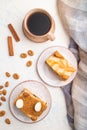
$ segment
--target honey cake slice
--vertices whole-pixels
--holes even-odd
[[[63,80],[67,80],[73,73],[74,72],[77,70],[70,64],[72,63],[68,63],[70,62],[65,58],[63,58],[65,57],[61,54],[56,50],[53,54],[46,59],[46,62],[49,67]]]
[[[47,107],[47,103],[45,102],[34,94],[29,90],[28,89],[24,89],[18,96],[14,102],[14,105],[19,109],[27,116],[33,121],[36,121],[41,114],[45,111]]]

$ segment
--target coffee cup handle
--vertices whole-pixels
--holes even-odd
[[[55,40],[55,37],[53,33],[48,33],[47,38],[48,36],[48,39],[52,41]]]

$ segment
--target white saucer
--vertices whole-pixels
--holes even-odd
[[[25,123],[34,123],[39,121],[46,117],[50,110],[51,106],[51,96],[48,90],[42,83],[32,80],[30,81],[25,81],[17,85],[13,90],[10,95],[9,102],[10,110],[14,117],[20,121],[24,122]],[[17,98],[20,93],[24,88],[25,88],[29,89],[32,93],[39,97],[44,101],[47,102],[47,109],[41,114],[37,120],[38,121],[33,121],[22,112],[15,107],[14,102],[16,98]]]
[[[68,80],[64,81],[65,80],[60,80],[58,77],[51,69],[45,62],[45,61],[53,52],[57,50],[71,63],[76,69],[77,70],[77,63],[76,59],[74,55],[69,49],[63,47],[57,46],[53,46],[55,47],[50,47],[44,50],[40,55],[37,61],[37,66],[36,64],[37,71],[39,75],[42,80],[43,81],[47,84],[53,87],[61,87],[68,84],[69,83],[73,80],[75,76],[77,71],[74,72],[70,77]]]

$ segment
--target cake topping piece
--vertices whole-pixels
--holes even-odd
[[[30,95],[26,92],[24,92],[23,95],[24,97],[28,97]]]
[[[24,103],[23,104],[23,100],[22,99],[18,99],[16,102],[16,107],[18,108],[22,108]]]
[[[35,104],[35,108],[34,108],[36,112],[39,112],[40,111],[42,106],[41,103],[42,102],[38,102]]]

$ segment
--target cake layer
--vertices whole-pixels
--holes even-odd
[[[58,75],[61,79],[66,80],[73,74],[73,72],[77,71],[76,70],[69,62],[66,58],[65,59],[63,55],[62,57],[62,53],[61,55],[58,51],[55,51],[52,55],[47,58],[46,61],[47,65],[57,74],[58,74]]]

